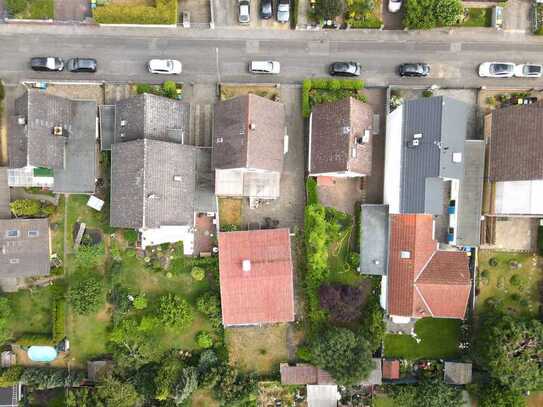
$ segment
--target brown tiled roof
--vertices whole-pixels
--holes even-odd
[[[338,101],[316,105],[313,109],[311,120],[310,173],[314,174],[349,171],[371,176],[372,158],[372,145],[373,139],[370,131],[370,138],[368,143],[362,144],[356,142],[364,136],[365,130],[370,130],[373,122],[373,112],[370,106],[351,97]],[[353,157],[353,148],[357,152]]]
[[[395,380],[399,379],[400,375],[400,364],[398,360],[387,360],[383,359],[382,363],[383,379]]]
[[[224,232],[219,234],[219,263],[221,299],[223,323],[227,325],[238,325],[285,322],[294,321],[293,273],[290,240],[288,229],[276,229],[235,232]],[[250,260],[250,270],[245,272],[242,268],[243,260]]]
[[[543,101],[529,105],[519,105],[498,109],[492,112],[490,145],[489,146],[489,179],[494,182],[505,181],[517,181],[543,179]]]
[[[251,168],[281,172],[283,167],[285,129],[286,123],[284,105],[256,95],[250,94],[223,101],[217,102],[214,108],[213,153],[213,165],[215,169]]]
[[[291,366],[286,363],[281,363],[280,366],[281,384],[286,385],[296,385],[313,384],[317,384],[317,372],[318,368],[312,365],[308,364],[298,364]]]
[[[468,257],[464,252],[438,250],[437,243],[433,238],[433,220],[431,215],[396,214],[391,216],[391,229],[389,257],[388,284],[388,310],[390,314],[403,316],[424,317],[464,318],[471,287]],[[401,258],[401,251],[409,252],[411,258]]]

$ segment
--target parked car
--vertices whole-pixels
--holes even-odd
[[[360,76],[361,68],[360,64],[356,62],[335,62],[330,65],[329,70],[330,75],[335,76]]]
[[[64,67],[64,63],[62,59],[58,57],[35,57],[31,59],[30,64],[32,69],[36,71],[62,71]]]
[[[67,67],[68,71],[73,72],[96,72],[97,68],[97,62],[95,59],[87,58],[72,58],[67,61]]]
[[[542,76],[543,72],[543,65],[539,64],[531,64],[527,63],[527,64],[516,65],[514,72],[514,75],[517,77],[538,78]]]
[[[263,19],[269,19],[273,17],[273,0],[261,0],[261,7],[260,11],[262,20]]]
[[[395,13],[399,11],[402,5],[402,0],[389,0],[388,3],[388,11],[391,13]]]
[[[430,66],[425,63],[404,63],[399,66],[399,75],[402,77],[427,77],[430,73]]]
[[[177,60],[165,59],[166,60],[158,59],[153,59],[149,61],[147,66],[150,73],[157,74],[180,74],[182,71],[182,66],[181,62]]]
[[[277,61],[252,61],[249,65],[249,72],[257,74],[280,74],[280,63]]]
[[[515,70],[515,64],[510,62],[484,62],[479,67],[479,76],[483,77],[502,78],[509,78],[514,76]]]
[[[240,24],[248,24],[250,21],[250,1],[248,0],[239,0],[239,20],[238,20]]]
[[[281,23],[286,23],[289,21],[290,15],[290,0],[278,0],[277,13],[277,21]]]

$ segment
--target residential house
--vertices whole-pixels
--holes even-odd
[[[286,133],[285,109],[283,104],[253,94],[250,94],[215,103],[214,110],[213,137],[213,167],[215,171],[215,192],[217,196],[245,197],[252,200],[259,199],[271,200],[279,198],[280,193],[280,180],[283,169],[284,156],[288,151],[288,137]]]
[[[496,109],[485,117],[485,138],[487,142],[487,164],[486,181],[488,185],[485,196],[488,202],[484,213],[491,216],[506,217],[522,216],[527,217],[539,217],[543,215],[543,202],[541,198],[543,194],[543,103],[539,102],[531,105],[518,105]]]
[[[46,187],[60,193],[94,193],[97,170],[96,150],[97,146],[97,106],[95,101],[85,100],[74,100],[49,94],[36,89],[29,89],[15,101],[14,115],[10,117],[8,137],[9,161],[8,182],[11,187]]]
[[[215,212],[215,200],[212,187],[213,181],[211,170],[211,152],[209,148],[188,145],[184,144],[188,134],[189,105],[181,102],[150,94],[143,94],[117,103],[115,113],[115,129],[111,151],[111,183],[110,224],[114,227],[137,229],[141,232],[141,243],[143,247],[161,244],[167,242],[183,241],[185,254],[192,254],[194,242],[194,235],[193,231],[195,216],[200,213]]]
[[[255,325],[294,321],[294,305],[293,272],[290,237],[288,229],[269,229],[263,230],[232,232],[223,232],[218,235],[220,287],[222,315],[223,325],[228,326]]]
[[[314,105],[309,122],[309,154],[308,171],[310,176],[359,177],[371,175],[372,161],[372,142],[373,112],[370,106],[352,97],[349,97],[338,101]]]
[[[0,219],[0,281],[15,281],[19,278],[35,277],[48,275],[50,271],[50,243],[49,224],[48,219]]]
[[[406,323],[414,319],[427,317],[464,319],[467,309],[472,285],[469,264],[469,257],[466,252],[457,250],[443,244],[444,250],[434,238],[434,221],[431,215],[417,214],[391,214],[390,219],[390,231],[388,255],[388,272],[385,281],[386,292],[382,293],[387,313],[395,323]]]
[[[467,130],[469,109],[465,103],[444,96],[440,96],[407,101],[391,113],[387,119],[384,194],[384,203],[388,205],[391,214],[429,214],[435,216],[436,226],[436,239],[440,242],[458,246],[467,246],[478,245],[480,241],[482,194],[482,186],[484,167],[484,140],[467,140]]]

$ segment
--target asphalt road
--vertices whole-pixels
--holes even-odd
[[[111,81],[162,81],[165,77],[149,74],[144,67],[150,58],[175,58],[183,62],[183,73],[178,77],[183,81],[210,83],[222,81],[295,83],[305,78],[327,76],[327,65],[334,61],[349,60],[359,61],[363,68],[362,78],[371,86],[382,86],[392,84],[419,85],[435,85],[451,87],[507,86],[516,87],[543,87],[543,79],[482,79],[477,76],[477,67],[482,61],[543,62],[543,41],[538,37],[491,32],[475,33],[468,31],[396,32],[386,31],[364,32],[342,31],[328,32],[219,29],[215,30],[197,30],[68,26],[10,25],[2,24],[0,28],[0,75],[8,84],[27,79],[69,79]],[[95,74],[45,73],[30,71],[28,63],[31,56],[90,57],[98,59],[99,71]],[[431,63],[432,77],[423,79],[400,79],[396,73],[397,64],[410,61]],[[246,69],[250,60],[273,59],[281,62],[281,74],[275,77],[250,75]]]

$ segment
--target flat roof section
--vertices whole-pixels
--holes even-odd
[[[389,209],[388,205],[377,205],[365,204],[361,206],[360,245],[360,270],[362,274],[371,275],[387,275],[388,244],[389,228]]]

